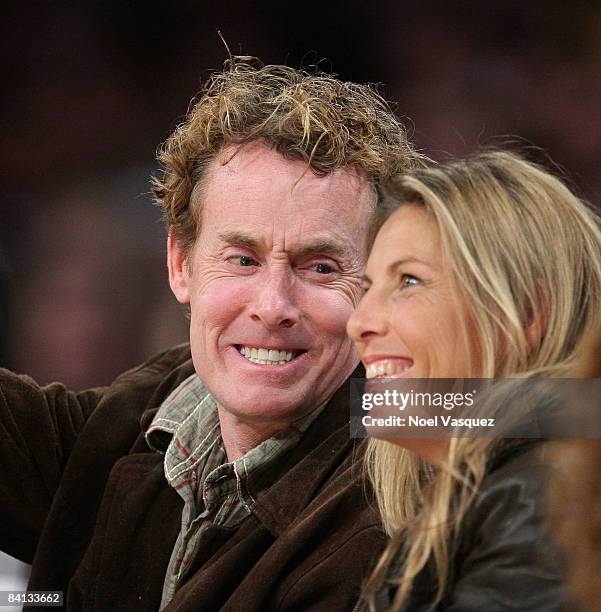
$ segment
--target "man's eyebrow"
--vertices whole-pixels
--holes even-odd
[[[228,232],[223,232],[218,234],[218,238],[223,242],[230,245],[242,246],[244,247],[253,248],[253,249],[258,247],[259,243],[256,239],[242,232],[232,231]]]
[[[326,239],[319,239],[315,241],[303,243],[290,249],[290,255],[294,257],[308,257],[314,255],[326,255],[328,256],[342,258],[346,252],[345,247],[337,242]],[[246,247],[254,249],[258,248],[260,244],[255,238],[242,232],[234,231],[223,232],[218,234],[218,238],[223,242],[227,244]]]
[[[314,255],[323,255],[340,258],[343,258],[347,252],[347,251],[342,244],[329,240],[317,240],[314,242],[308,242],[300,245],[291,250],[291,254],[297,257],[306,257]]]

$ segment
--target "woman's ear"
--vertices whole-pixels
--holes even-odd
[[[537,295],[539,308],[535,309],[530,309],[525,330],[526,341],[529,349],[533,348],[541,343],[547,331],[549,319],[548,307],[547,306],[548,302],[545,289],[539,279],[537,283]]]
[[[190,271],[188,263],[188,256],[181,248],[171,234],[167,237],[167,264],[169,276],[169,283],[172,291],[179,302],[187,305],[190,301]]]

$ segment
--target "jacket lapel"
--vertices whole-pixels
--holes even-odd
[[[307,430],[299,443],[277,469],[265,476],[270,480],[259,480],[260,486],[252,493],[256,501],[252,508],[253,513],[276,538],[293,522],[315,496],[317,491],[327,482],[336,466],[340,465],[343,457],[349,454],[350,449],[356,445],[357,441],[350,438],[350,383],[348,379],[337,391],[319,416]],[[353,372],[352,378],[364,377],[364,371],[361,365]]]

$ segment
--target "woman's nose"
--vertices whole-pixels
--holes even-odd
[[[359,344],[368,342],[370,338],[386,334],[387,324],[383,306],[374,294],[367,292],[359,303],[358,307],[351,316],[347,324],[347,333],[352,340]]]

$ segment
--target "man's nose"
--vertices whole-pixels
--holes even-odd
[[[300,311],[295,301],[292,271],[284,269],[266,271],[267,277],[258,283],[255,296],[250,305],[250,315],[253,320],[261,323],[268,329],[272,331],[292,327],[300,321]]]
[[[387,325],[386,314],[382,305],[375,295],[368,293],[361,300],[357,308],[353,313],[347,323],[347,333],[352,340],[359,344],[364,344],[374,337],[385,335],[387,330]]]

